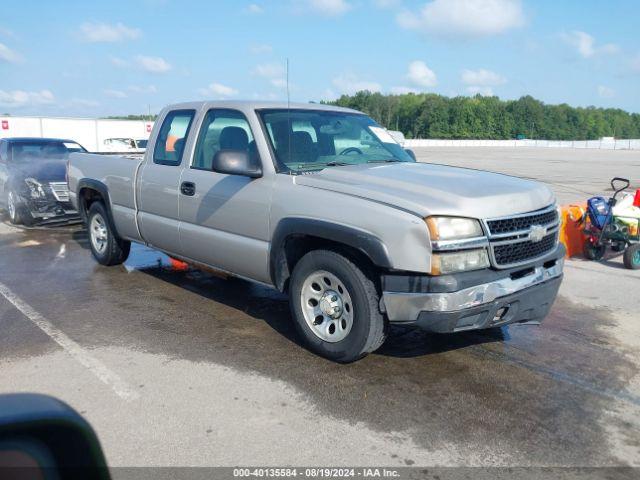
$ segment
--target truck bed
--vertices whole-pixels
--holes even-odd
[[[68,181],[71,201],[76,203],[79,191],[85,182],[97,182],[105,186],[116,226],[121,236],[134,240],[139,240],[139,234],[135,223],[136,201],[135,190],[137,172],[145,157],[140,157],[79,153],[72,153],[69,158]]]

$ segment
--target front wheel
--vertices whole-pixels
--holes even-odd
[[[379,296],[373,281],[354,263],[340,254],[326,250],[316,250],[305,255],[296,265],[292,274],[289,291],[291,308],[297,331],[312,351],[331,360],[343,363],[353,362],[380,347],[385,339],[385,320],[379,308]]]
[[[629,269],[636,270],[640,269],[640,244],[635,244],[628,247],[625,252],[623,259],[625,267]]]
[[[21,225],[30,226],[34,223],[33,219],[29,213],[25,211],[24,207],[19,203],[19,198],[13,191],[9,191],[7,195],[7,210],[9,217],[10,222],[14,225]]]
[[[599,245],[594,242],[590,239],[586,239],[584,246],[584,254],[587,259],[597,261],[601,260],[604,256],[606,249],[605,245]]]
[[[118,265],[123,263],[128,257],[130,250],[130,242],[121,239],[117,237],[109,221],[105,208],[101,202],[93,202],[89,210],[87,223],[91,250],[94,257],[100,264],[107,266]]]

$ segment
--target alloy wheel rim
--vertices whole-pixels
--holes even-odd
[[[335,343],[345,339],[351,331],[353,324],[353,304],[350,294],[345,285],[335,274],[322,270],[318,270],[309,275],[303,283],[300,296],[302,311],[306,322],[312,332],[319,338],[326,342]]]
[[[92,218],[90,225],[90,237],[93,248],[99,253],[102,254],[106,250],[108,239],[108,233],[107,229],[106,224],[103,218],[100,214],[95,214]]]

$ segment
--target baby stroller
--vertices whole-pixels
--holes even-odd
[[[612,198],[594,197],[588,200],[586,213],[583,219],[585,226],[584,232],[588,237],[585,242],[584,249],[585,257],[591,260],[599,260],[603,258],[607,247],[617,252],[624,252],[624,266],[629,269],[640,269],[640,218],[615,216],[613,210],[618,201],[617,196],[630,186],[630,180],[617,177],[611,180],[611,186],[615,193]]]

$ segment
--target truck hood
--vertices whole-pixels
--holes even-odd
[[[548,187],[540,183],[505,175],[470,169],[422,163],[390,163],[386,164],[369,164],[326,168],[318,173],[294,177],[297,184],[367,199],[406,210],[423,217],[431,215],[447,215],[477,218],[488,218],[505,216],[537,210],[548,206],[554,202],[554,195]]]

